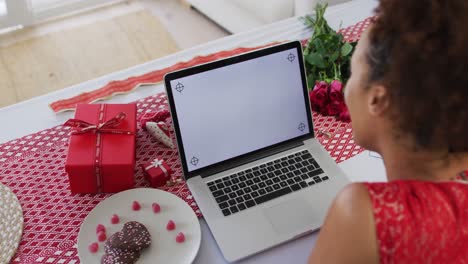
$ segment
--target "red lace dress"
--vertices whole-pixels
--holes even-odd
[[[370,195],[373,207],[381,263],[468,263],[468,184],[460,182],[445,182],[441,183],[417,181],[405,181],[400,180],[387,183],[365,183]]]

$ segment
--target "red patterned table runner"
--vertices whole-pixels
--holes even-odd
[[[69,190],[68,178],[64,170],[70,130],[62,125],[54,128],[42,131],[19,139],[8,142],[0,146],[0,159],[5,160],[0,165],[1,182],[12,189],[18,197],[23,208],[25,221],[24,232],[15,262],[22,263],[67,263],[72,260],[77,260],[75,244],[80,225],[88,213],[102,200],[111,195],[107,194],[89,195],[72,195]],[[141,187],[148,187],[139,165],[157,156],[165,159],[174,172],[174,177],[179,180],[177,184],[171,187],[162,188],[177,195],[185,200],[200,217],[201,214],[186,185],[181,179],[182,171],[177,152],[168,148],[156,141],[140,128],[137,137],[137,167],[135,168],[136,186]],[[334,158],[339,162],[347,159],[361,152],[361,148],[354,144],[350,124],[339,122],[332,117],[324,117],[314,113],[315,131],[326,131],[331,134],[331,139],[323,135],[318,137],[320,141]],[[155,96],[139,100],[137,104],[139,115],[145,112],[160,109],[167,108],[166,95],[162,93]],[[55,262],[61,258],[67,262]],[[55,256],[61,252],[66,255]]]
[[[80,225],[88,213],[102,200],[110,194],[88,195],[72,195],[68,189],[68,178],[64,170],[70,129],[62,126],[57,126],[0,145],[0,181],[15,192],[23,208],[25,222],[23,237],[13,263],[78,263],[77,251],[75,246]],[[181,167],[177,152],[168,148],[157,142],[149,135],[140,129],[137,135],[137,165],[135,169],[136,187],[148,187],[139,165],[157,156],[165,159],[174,172],[174,177],[179,180],[175,186],[162,188],[177,195],[185,200],[200,217],[201,214],[186,185],[181,179],[182,174]],[[325,131],[331,134],[330,138],[320,133],[316,133],[320,142],[337,162],[343,161],[361,152],[361,148],[354,144],[352,137],[352,130],[350,124],[340,122],[331,117],[326,117],[313,113],[315,131]],[[138,115],[167,108],[167,101],[164,93],[156,95],[137,101]],[[348,40],[352,37],[356,38],[368,24],[367,20],[355,25],[358,30],[348,32]],[[143,80],[139,76],[123,86],[128,88]]]
[[[139,85],[148,84],[155,84],[161,82],[165,74],[174,71],[217,60],[258,49],[274,45],[281,42],[274,42],[264,45],[255,47],[245,48],[241,47],[230,50],[217,52],[206,56],[197,56],[190,60],[185,62],[180,62],[169,67],[157,70],[138,76],[131,77],[125,80],[117,81],[113,81],[102,87],[90,92],[86,92],[76,96],[51,103],[50,106],[54,112],[59,112],[63,111],[74,110],[77,104],[84,103],[91,103],[111,97],[115,94],[128,93],[136,89]],[[344,29],[340,30],[344,37],[348,41],[357,41],[360,35],[370,23],[370,18]]]

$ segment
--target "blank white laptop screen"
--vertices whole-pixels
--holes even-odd
[[[291,49],[189,76],[170,81],[173,94],[180,131],[189,172],[297,137],[310,133],[307,118],[307,112],[302,84],[300,66],[297,49]]]

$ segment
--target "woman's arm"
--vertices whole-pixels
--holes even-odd
[[[378,249],[373,212],[371,203],[367,189],[364,185],[355,183],[344,188],[338,195],[330,208],[324,224],[320,231],[318,239],[309,259],[309,264],[316,263],[367,263],[365,264],[379,263]]]

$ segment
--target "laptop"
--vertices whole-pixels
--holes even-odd
[[[233,262],[304,235],[320,228],[330,205],[335,196],[349,181],[345,175],[314,136],[313,126],[303,61],[301,42],[294,41],[170,73],[165,76],[165,84],[184,177],[226,261]]]

